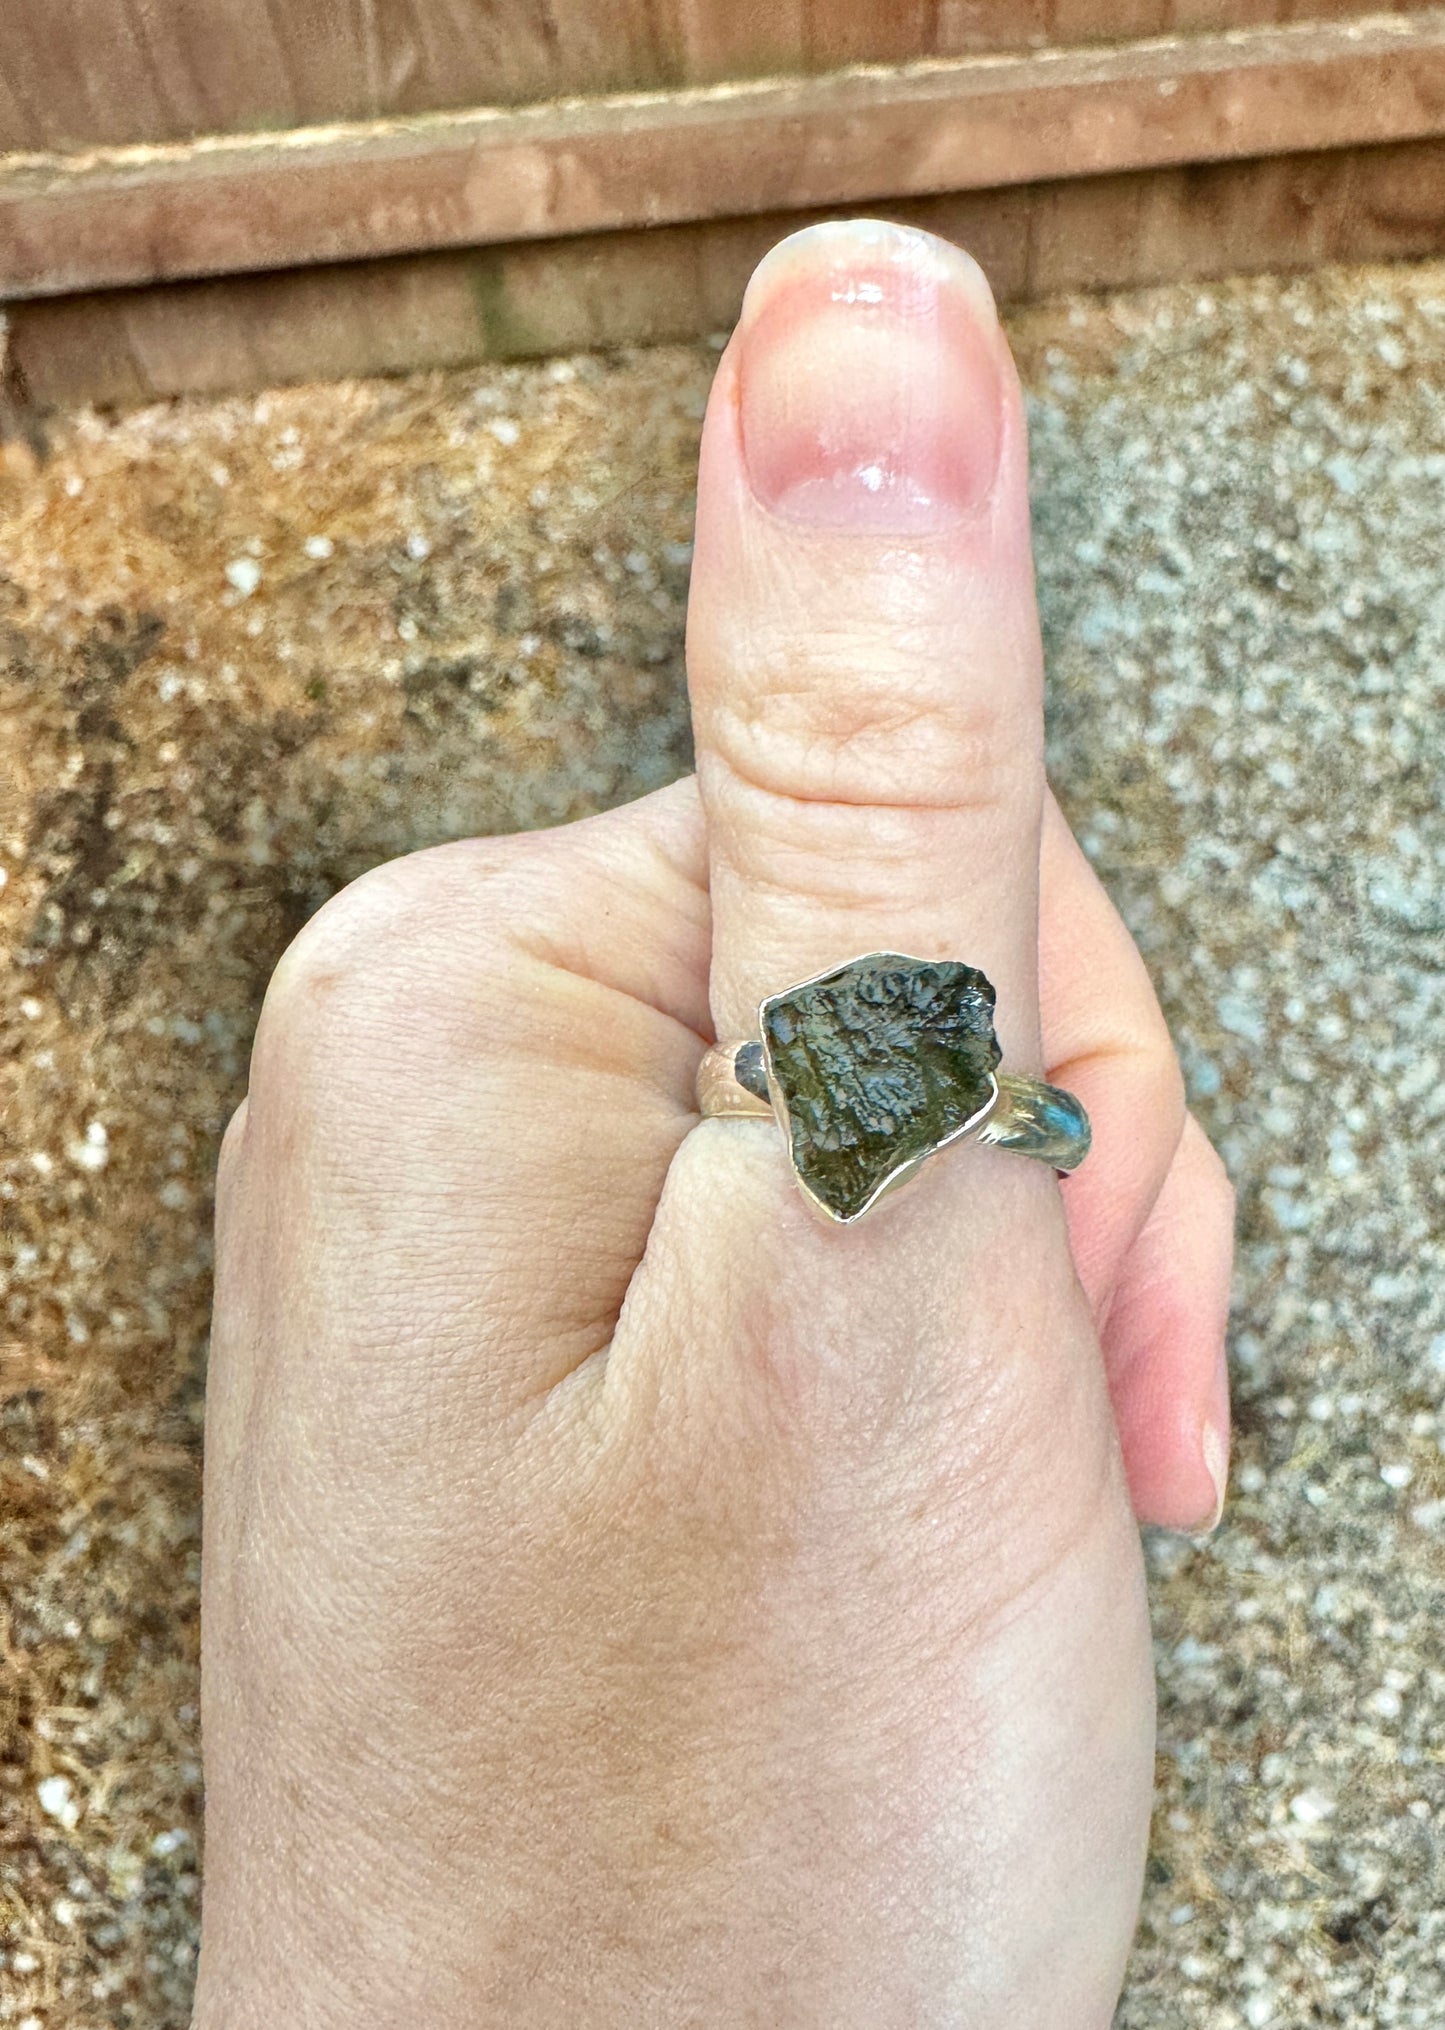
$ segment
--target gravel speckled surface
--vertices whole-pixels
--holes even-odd
[[[548,823],[653,786],[687,765],[680,656],[696,431],[714,354],[701,347],[56,420],[43,466],[10,451],[0,489],[0,1473],[0,2022],[37,2030],[180,2030],[186,2021],[198,1879],[194,1656],[200,1378],[206,1320],[210,1175],[268,970],[294,929],[334,888],[380,858],[462,832]],[[1445,2019],[1445,1241],[1438,1154],[1445,1139],[1445,571],[1445,265],[1172,290],[1028,311],[1012,327],[1033,395],[1040,585],[1051,664],[1051,759],[1063,801],[1154,967],[1200,1110],[1241,1186],[1241,1252],[1233,1336],[1239,1428],[1230,1509],[1215,1540],[1150,1542],[1161,1685],[1160,1794],[1146,1911],[1118,2030],[1436,2030]]]
[[[1114,306],[1121,337],[1108,360],[1069,361],[1068,323],[1043,365],[1034,417],[1041,580],[1053,679],[1052,762],[1073,819],[1150,959],[1200,1108],[1240,1188],[1241,1246],[1233,1335],[1237,1430],[1231,1511],[1209,1549],[1160,1538],[1151,1548],[1161,1680],[1161,1795],[1145,1925],[1121,2022],[1129,2030],[1301,2030],[1302,2025],[1437,2026],[1445,2022],[1445,1227],[1440,1158],[1445,1141],[1445,559],[1445,270],[1431,268],[1153,296]]]

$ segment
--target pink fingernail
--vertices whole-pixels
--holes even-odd
[[[1001,446],[1003,404],[1002,339],[987,282],[970,256],[931,235],[875,220],[810,227],[779,244],[760,264],[749,286],[739,327],[742,443],[755,496],[781,517],[821,527],[874,534],[923,535],[945,531],[979,506],[992,489]]]

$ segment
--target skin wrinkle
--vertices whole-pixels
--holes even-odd
[[[433,1382],[453,1372],[460,1381],[492,1376],[480,1389],[481,1398],[498,1411],[537,1403],[595,1357],[605,1353],[611,1343],[636,1258],[622,1235],[612,1251],[612,1274],[608,1277],[599,1249],[588,1250],[596,1263],[590,1298],[579,1298],[575,1314],[549,1305],[545,1327],[539,1329],[532,1292],[519,1292],[503,1255],[489,1277],[478,1265],[486,1252],[482,1236],[458,1230],[455,1256],[441,1256],[432,1272],[439,1292],[454,1288],[464,1267],[477,1287],[464,1304],[449,1307],[444,1338],[428,1325],[424,1302],[425,1284],[418,1274],[398,1296],[408,1322],[406,1333],[386,1334],[368,1360],[353,1346],[347,1366],[384,1377],[397,1372],[397,1346],[422,1347]],[[507,1346],[525,1346],[535,1380],[520,1392],[511,1378],[512,1360],[486,1361],[488,1346],[499,1353]],[[549,1236],[560,1259],[568,1254],[565,1236],[554,1231]],[[374,1295],[358,1325],[375,1317]],[[347,1314],[339,1292],[336,1310],[343,1320]],[[485,1335],[468,1327],[485,1323]]]
[[[877,910],[870,912],[870,902],[876,902],[889,918],[889,945],[925,956],[950,957],[960,946],[960,938],[941,931],[923,879],[922,892],[909,893],[891,881],[849,883],[847,867],[839,868],[836,857],[821,850],[814,854],[774,855],[764,872],[749,859],[720,866],[717,886],[725,895],[731,887],[745,889],[749,895],[785,902],[795,895],[816,867],[820,874],[806,886],[815,903],[807,963],[775,972],[769,991],[791,983],[802,971],[809,975],[824,969],[824,962],[837,963],[877,946]],[[831,927],[835,920],[841,944],[834,941]],[[797,885],[789,882],[789,869],[796,869]]]
[[[1006,806],[1025,782],[1032,757],[1026,744],[1009,743],[1009,764],[997,772],[983,761],[980,748],[959,749],[952,764],[938,771],[939,790],[900,795],[872,774],[867,795],[851,796],[839,793],[844,785],[831,779],[812,787],[810,758],[819,751],[815,743],[798,743],[794,750],[794,768],[761,769],[718,744],[705,758],[709,798],[725,798],[729,779],[738,792],[800,812],[833,810],[854,815],[862,808],[885,817],[890,814],[946,814],[960,816]],[[856,740],[840,744],[838,752],[856,763]],[[937,765],[937,743],[923,743],[930,760],[929,776]],[[899,780],[918,774],[899,760]],[[984,792],[996,772],[1001,778],[990,792]],[[966,785],[979,785],[974,795],[965,794]]]
[[[952,808],[925,809],[906,807],[870,812],[878,827],[876,849],[864,857],[841,851],[857,821],[853,807],[835,802],[801,802],[740,784],[737,778],[725,776],[716,786],[718,817],[730,863],[762,882],[774,881],[782,892],[813,894],[799,884],[792,887],[769,871],[775,861],[791,859],[800,867],[865,868],[881,864],[895,878],[906,876],[915,884],[925,881],[941,855],[958,853],[958,812]]]
[[[595,972],[567,961],[560,940],[554,946],[539,936],[536,945],[519,942],[518,949],[555,973],[583,983],[608,1002],[615,999],[656,1015],[677,1034],[671,1039],[679,1045],[679,1060],[690,1054],[694,1061],[713,1039],[708,1029],[650,1001],[643,1001],[626,989],[598,978]],[[576,1069],[586,1068],[587,1060],[580,1055],[567,1061]],[[536,1056],[543,1057],[546,1048],[557,1049],[554,1041],[546,1046],[536,1045]],[[639,1083],[647,1082],[639,1066],[631,1075]],[[671,1092],[671,1080],[659,1084],[659,1090]],[[603,1062],[600,1052],[592,1062]]]
[[[861,662],[856,641],[840,631],[835,650],[832,636],[803,610],[797,615],[796,632],[776,630],[761,640],[752,632],[735,643],[714,641],[694,659],[697,672],[709,688],[697,705],[709,753],[731,726],[766,739],[777,739],[799,718],[823,745],[844,747],[872,727],[885,732],[921,722],[951,738],[961,731],[991,735],[1001,723],[1033,744],[1034,728],[1027,695],[1011,702],[990,698],[984,685],[972,697],[957,683],[961,638],[974,631],[988,635],[999,658],[1023,651],[1037,665],[1038,645],[1031,634],[1017,646],[992,611],[981,611],[971,624],[955,611],[927,623],[888,610],[894,603],[881,585],[877,600],[853,590],[847,603],[869,613],[888,635],[869,644],[867,663]],[[702,612],[694,621],[694,631],[706,626],[706,588]],[[887,753],[873,757],[886,765]]]
[[[599,987],[622,994],[680,1023],[695,1036],[701,1033],[697,1014],[706,1015],[705,996],[698,995],[696,983],[705,974],[710,911],[705,890],[699,895],[685,872],[680,878],[659,855],[658,872],[670,886],[651,888],[649,897],[668,912],[663,924],[650,932],[642,965],[648,973],[669,980],[668,993],[642,993],[640,979],[632,986],[601,976],[616,965],[615,936],[605,951],[597,948],[598,923],[575,916],[564,894],[555,924],[539,921],[536,914],[518,920],[509,930],[515,947]],[[675,947],[666,933],[675,928],[679,933]],[[635,908],[639,900],[634,890],[628,905]],[[689,910],[686,905],[694,897],[700,905]]]
[[[731,686],[724,702],[705,709],[705,765],[725,765],[743,782],[797,802],[835,802],[849,805],[968,808],[976,801],[993,802],[1002,788],[1038,778],[1043,736],[1030,715],[1002,712],[992,704],[968,706],[950,684],[933,699],[893,685],[860,686],[860,672],[851,669],[848,703],[840,708],[827,702],[836,677],[821,677],[813,692],[780,684],[774,695],[774,659],[753,666],[769,672],[765,682],[754,676],[754,692]],[[899,784],[922,777],[917,789],[900,795]]]
[[[771,861],[792,855],[800,866],[820,863],[837,867],[857,825],[857,807],[840,801],[798,799],[746,783],[726,769],[708,769],[717,803],[717,820],[733,864],[766,881]],[[844,864],[852,868],[882,865],[896,878],[907,875],[914,882],[924,881],[943,855],[958,855],[960,813],[956,806],[898,806],[869,807],[870,824],[878,837],[866,857],[850,850]],[[789,892],[812,894],[799,884]]]

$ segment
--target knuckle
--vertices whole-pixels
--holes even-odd
[[[459,863],[451,848],[439,848],[380,866],[347,885],[308,921],[281,957],[265,995],[252,1062],[252,1098],[277,1081],[317,1083],[362,1066],[412,1065],[454,1029],[469,997],[461,988],[494,977],[506,945],[491,881],[496,855]]]
[[[299,1038],[310,1034],[311,1017],[345,1021],[374,993],[380,969],[390,973],[392,954],[416,932],[415,906],[424,899],[400,863],[371,870],[334,896],[306,923],[283,954],[268,986],[261,1024]]]
[[[933,806],[871,805],[860,833],[861,806],[851,802],[800,798],[746,779],[715,754],[700,758],[699,769],[709,803],[716,852],[749,888],[808,896],[816,905],[853,914],[877,914],[897,920],[901,934],[909,907],[917,900],[931,913],[936,867],[947,855],[954,814]]]
[[[1019,709],[1018,687],[979,681],[959,669],[956,651],[931,632],[904,630],[884,644],[874,640],[861,649],[856,636],[820,630],[807,638],[759,643],[756,656],[729,674],[708,714],[707,743],[737,775],[754,785],[800,800],[949,807],[992,806],[1010,794],[1023,771],[1041,769],[1041,734],[1031,714]]]

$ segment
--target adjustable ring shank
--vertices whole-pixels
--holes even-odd
[[[1091,1129],[1086,1110],[1073,1094],[1042,1081],[998,1073],[999,1100],[974,1139],[1048,1162],[1055,1170],[1066,1174],[1081,1165],[1091,1146]]]

